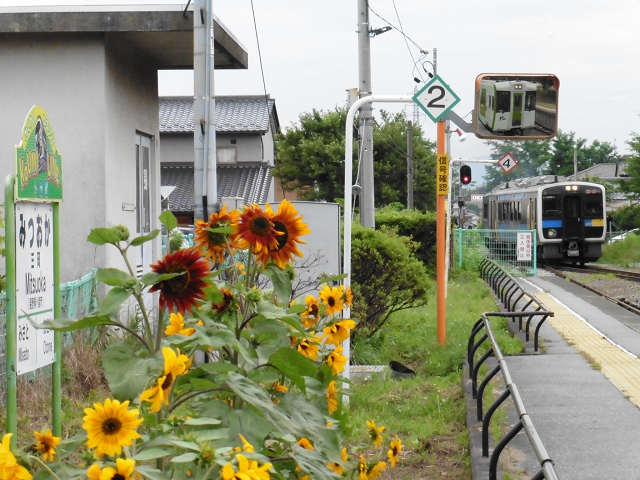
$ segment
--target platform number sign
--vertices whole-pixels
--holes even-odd
[[[449,154],[437,154],[437,194],[442,195],[448,195],[449,193]]]
[[[441,120],[444,115],[458,103],[460,99],[440,77],[436,75],[420,90],[413,96],[414,102],[435,122]]]
[[[498,160],[498,164],[504,172],[504,173],[508,173],[514,169],[518,165],[517,161],[509,152],[502,157]]]
[[[16,301],[17,323],[17,375],[37,369],[54,362],[54,331],[34,328],[30,323],[29,318],[35,323],[41,323],[54,318],[54,298],[53,211],[51,203],[17,202],[15,208],[16,256]]]

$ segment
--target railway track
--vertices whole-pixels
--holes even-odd
[[[582,268],[568,267],[566,266],[552,267],[545,264],[544,269],[560,277],[568,280],[598,295],[603,297],[612,302],[640,316],[640,304],[637,302],[631,302],[621,298],[617,298],[609,295],[568,275],[570,273],[592,274],[603,273],[613,274],[618,278],[629,281],[640,282],[640,272],[636,272],[606,267],[602,267],[591,265]]]

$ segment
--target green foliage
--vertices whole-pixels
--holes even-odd
[[[416,244],[406,237],[401,237],[392,230],[383,227],[379,231],[354,225],[352,233],[352,284],[355,301],[353,308],[354,315],[360,322],[356,330],[358,335],[371,336],[380,329],[394,312],[423,305],[427,303],[427,294],[432,285],[423,265],[415,256]]]
[[[636,201],[640,200],[640,135],[632,131],[631,139],[626,142],[629,146],[632,154],[627,157],[626,173],[629,178],[625,181],[621,183],[620,187],[623,192],[627,193],[629,197]]]
[[[628,231],[636,228],[640,228],[640,205],[631,205],[619,208],[612,213],[615,229]]]
[[[433,212],[421,212],[417,210],[398,209],[392,206],[377,209],[375,218],[377,227],[386,227],[395,230],[398,235],[411,238],[417,245],[415,252],[415,256],[422,262],[429,272],[435,272],[436,254],[436,214]]]
[[[616,265],[624,267],[629,267],[640,262],[640,235],[633,235],[628,235],[622,240],[609,245],[605,244],[603,247],[603,255],[598,261],[598,263]]]

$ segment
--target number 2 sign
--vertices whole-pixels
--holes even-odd
[[[413,100],[434,122],[438,121],[461,100],[437,74],[419,91],[414,95]]]

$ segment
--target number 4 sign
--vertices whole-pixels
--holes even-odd
[[[437,74],[419,91],[414,95],[413,100],[434,122],[438,121],[461,100]]]
[[[517,160],[509,153],[507,153],[502,157],[498,160],[498,164],[504,172],[504,173],[508,173],[515,168],[518,164]]]

